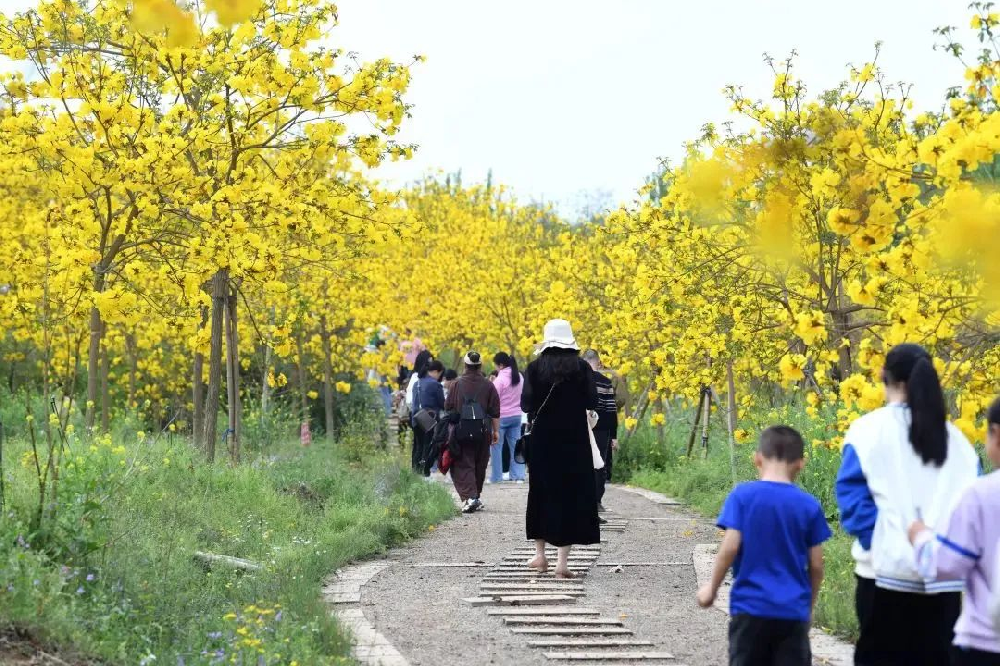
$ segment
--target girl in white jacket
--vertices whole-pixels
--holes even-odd
[[[961,493],[977,477],[979,462],[973,448],[957,428],[947,421],[944,395],[930,355],[919,345],[901,344],[888,352],[883,373],[887,405],[856,420],[847,431],[836,489],[843,528],[857,539],[852,550],[856,563],[856,609],[859,625],[855,665],[941,666],[947,664],[954,626],[961,609],[962,581],[925,582],[919,574],[906,529],[918,518],[931,526],[945,523]]]

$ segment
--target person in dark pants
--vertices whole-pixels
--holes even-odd
[[[604,463],[604,468],[595,471],[598,506],[599,513],[606,511],[602,501],[605,493],[607,480],[610,480],[610,465],[613,448],[617,446],[618,412],[615,388],[611,378],[600,372],[601,360],[597,350],[589,349],[583,353],[582,358],[592,367],[597,393],[597,411],[599,418],[598,422],[593,431],[596,443]]]
[[[843,529],[857,539],[852,548],[857,580],[855,605],[860,629],[854,657],[856,666],[936,666],[948,663],[955,626],[961,610],[964,580],[927,581],[921,576],[906,530],[917,519],[936,526],[943,525],[966,488],[976,480],[980,463],[974,449],[956,426],[947,420],[947,404],[932,357],[917,344],[899,344],[887,352],[882,374],[887,404],[853,421],[844,437],[841,466],[834,485]]]
[[[490,446],[498,441],[500,417],[500,399],[495,387],[482,373],[482,359],[479,353],[470,350],[464,357],[465,371],[449,391],[445,406],[447,412],[461,415],[455,430],[459,441],[460,451],[451,468],[451,475],[456,491],[463,502],[462,513],[473,513],[484,508],[481,497],[490,456]],[[470,430],[476,431],[476,436],[466,440],[460,437],[467,411],[482,412],[479,416],[482,422]]]
[[[798,432],[787,426],[771,426],[762,433],[754,460],[761,480],[739,484],[725,500],[717,525],[726,532],[714,563],[711,580],[700,589],[697,596],[698,604],[705,608],[712,606],[728,569],[733,568],[733,583],[730,597],[729,666],[812,666],[811,651],[808,634],[813,610],[823,578],[823,543],[832,535],[818,500],[795,485],[794,480],[804,466],[804,441]]]
[[[426,374],[420,378],[414,388],[414,416],[422,410],[427,409],[435,418],[444,410],[445,402],[444,391],[440,381],[444,371],[444,365],[436,359],[429,362],[426,366]],[[414,451],[419,453],[418,463],[420,472],[426,477],[430,476],[431,469],[435,461],[433,456],[429,455],[434,431],[424,431],[414,419],[413,425],[415,446]]]
[[[417,354],[413,370],[409,375],[404,393],[404,399],[409,416],[408,423],[413,434],[413,443],[411,451],[411,466],[414,471],[422,473],[423,442],[414,423],[413,418],[417,411],[414,403],[417,393],[417,383],[427,375],[427,366],[434,359],[429,351],[425,349]]]

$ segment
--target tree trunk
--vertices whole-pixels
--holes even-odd
[[[204,441],[207,459],[211,462],[215,460],[215,452],[220,394],[222,379],[223,323],[227,295],[228,277],[228,269],[220,269],[213,277],[211,283],[212,306],[211,313],[211,345],[209,361],[209,378],[204,411]]]
[[[836,293],[837,309],[832,315],[838,341],[838,379],[842,381],[852,374],[853,367],[853,344],[851,338],[851,315],[842,309],[844,304],[843,281],[838,284]],[[846,340],[847,346],[841,343]]]
[[[265,340],[263,344],[263,366],[261,396],[261,422],[264,423],[269,410],[270,404],[271,387],[268,382],[268,377],[271,371],[272,349],[269,343]],[[272,327],[275,322],[275,310],[272,306],[269,316],[269,322]]]
[[[240,460],[240,417],[241,407],[239,393],[240,375],[237,329],[237,315],[236,311],[237,301],[235,292],[231,292],[227,300],[225,311],[226,334],[228,429],[231,459],[234,464],[238,464]]]
[[[734,376],[733,361],[730,360],[727,365],[727,387],[728,391],[727,402],[728,424],[730,432],[735,432],[737,426],[738,414]]]
[[[704,390],[700,394],[698,405],[696,409],[695,418],[692,428],[689,435],[686,451],[686,455],[689,460],[692,456],[694,444],[698,428],[702,417],[703,412]]]
[[[736,394],[734,374],[733,361],[729,360],[727,364],[727,383],[728,395],[727,399],[728,417],[728,424],[730,452],[730,457],[732,481],[734,488],[737,483],[736,454],[735,451],[735,432],[737,424],[737,413]]]
[[[99,387],[100,365],[100,356],[103,324],[99,308],[92,306],[90,316],[90,332],[88,352],[87,394],[85,424],[88,432],[92,432],[96,421],[96,411]],[[103,286],[99,281],[95,290],[98,294],[103,290]]]
[[[196,350],[194,355],[192,373],[192,395],[193,403],[192,430],[195,446],[200,448],[204,441],[204,407],[205,393],[203,380],[204,356],[200,350]],[[201,328],[207,323],[208,313],[207,307],[201,306]]]
[[[708,454],[710,418],[711,410],[711,403],[713,392],[710,386],[705,388],[704,407],[704,413],[702,423],[702,445],[706,458]]]
[[[101,433],[107,433],[110,431],[110,388],[109,383],[110,357],[107,345],[102,342],[101,349],[100,386],[101,396]]]
[[[325,315],[320,321],[324,358],[324,404],[326,435],[326,440],[332,443],[333,439],[334,423],[334,406],[332,373],[332,354],[331,335],[327,329]]]
[[[300,393],[301,423],[309,423],[309,416],[305,360],[303,341],[304,333],[300,330],[297,335],[296,342],[297,342],[298,362],[297,366]]]
[[[271,388],[268,382],[268,377],[271,370],[271,361],[272,351],[270,345],[265,342],[263,350],[263,355],[264,361],[262,375],[261,402],[261,415],[262,423],[264,422],[269,411],[270,403]]]
[[[127,409],[131,410],[136,408],[138,361],[138,352],[136,335],[134,330],[126,334],[125,341],[129,357],[129,379]]]

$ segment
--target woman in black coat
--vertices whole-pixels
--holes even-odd
[[[571,545],[600,543],[600,536],[593,462],[585,410],[597,408],[597,396],[593,373],[589,365],[579,357],[579,350],[568,321],[552,320],[545,326],[545,339],[540,348],[539,357],[526,367],[521,406],[533,423],[528,454],[530,470],[526,525],[527,537],[536,543],[536,556],[527,565],[540,571],[548,570],[545,548],[546,541],[559,549],[555,575],[560,578],[574,578],[567,565]]]

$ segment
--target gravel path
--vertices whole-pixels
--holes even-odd
[[[455,663],[516,664],[526,666],[550,664],[541,650],[528,647],[529,637],[512,633],[498,617],[489,616],[484,608],[470,606],[461,599],[479,596],[479,585],[488,568],[421,568],[414,564],[438,562],[497,562],[514,550],[528,546],[523,534],[527,486],[507,483],[487,486],[483,495],[485,511],[451,520],[427,536],[393,553],[390,565],[362,588],[361,609],[368,620],[413,666]],[[717,532],[711,523],[675,507],[655,503],[646,498],[611,487],[604,500],[614,517],[629,521],[624,532],[605,532],[601,555],[585,580],[586,595],[576,605],[601,611],[604,617],[623,619],[624,626],[634,631],[634,638],[652,642],[656,646],[642,649],[673,653],[675,660],[648,662],[712,666],[726,663],[726,618],[722,613],[699,610],[693,601],[697,583],[691,557],[696,544],[717,542]],[[656,562],[655,566],[626,566],[618,573],[604,563]]]

